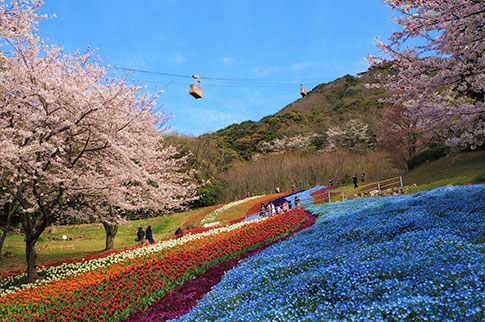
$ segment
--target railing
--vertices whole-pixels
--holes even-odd
[[[359,193],[363,193],[375,190],[379,191],[378,192],[379,195],[382,189],[383,190],[384,190],[394,186],[399,186],[401,189],[403,186],[402,178],[400,175],[399,177],[395,177],[383,180],[376,183],[372,183],[364,185],[354,189],[347,191],[348,196],[353,197],[359,194]]]

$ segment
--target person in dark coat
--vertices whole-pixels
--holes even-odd
[[[176,238],[179,238],[183,236],[183,231],[180,227],[176,230],[175,234]]]
[[[138,241],[139,245],[143,245],[145,241],[145,233],[142,226],[139,226],[138,228],[136,241]]]
[[[359,187],[358,186],[357,181],[358,183],[358,178],[356,174],[353,176],[354,189],[355,188]]]
[[[361,177],[361,181],[364,182],[365,180],[365,173],[363,173]]]
[[[152,230],[151,226],[148,226],[145,234],[146,239],[150,242],[148,243],[153,243],[155,242],[152,235]]]

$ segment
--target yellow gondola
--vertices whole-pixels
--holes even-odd
[[[300,88],[300,93],[302,97],[303,97],[307,96],[307,92],[306,91],[303,87],[303,83],[301,83]]]
[[[192,77],[197,80],[197,84],[190,84],[189,87],[189,94],[193,96],[195,99],[199,99],[202,98],[202,90],[200,86],[199,87],[200,81],[200,77],[197,75],[193,75]]]

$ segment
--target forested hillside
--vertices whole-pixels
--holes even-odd
[[[242,160],[250,160],[272,152],[333,150],[341,148],[358,152],[365,152],[375,149],[377,124],[381,117],[384,104],[378,101],[386,94],[382,89],[367,88],[366,84],[375,83],[375,74],[386,71],[377,67],[366,72],[362,73],[357,77],[347,75],[329,83],[319,85],[308,92],[308,96],[301,98],[285,107],[276,114],[264,117],[259,122],[249,121],[231,125],[214,133],[202,135],[201,138],[207,137],[216,142],[226,153]]]

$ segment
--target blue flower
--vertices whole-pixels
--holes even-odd
[[[485,293],[485,185],[470,186],[448,186],[412,195],[363,199],[307,207],[308,211],[320,215],[315,225],[243,261],[235,268],[227,272],[222,280],[188,313],[175,321],[441,321],[484,321]],[[307,191],[299,193],[302,199],[310,196]]]

